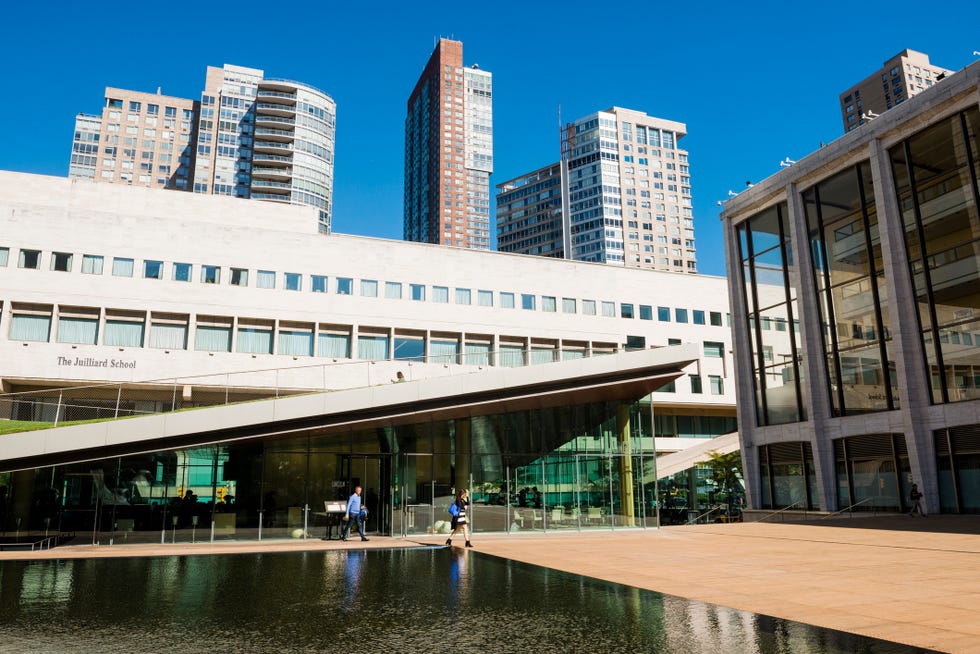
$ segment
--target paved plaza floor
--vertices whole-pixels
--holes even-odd
[[[724,606],[941,651],[980,653],[980,517],[932,516],[926,519],[897,516],[799,524],[746,523],[668,527],[661,529],[603,532],[552,531],[505,535],[478,535],[472,540],[478,552]],[[425,536],[414,539],[372,538],[369,542],[351,541],[290,540],[162,545],[64,546],[43,552],[0,552],[0,560],[109,556],[145,556],[407,547],[443,544],[445,536]]]

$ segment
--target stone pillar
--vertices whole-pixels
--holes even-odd
[[[617,407],[616,423],[617,429],[617,440],[621,454],[619,458],[620,474],[620,496],[625,526],[635,526],[635,512],[633,486],[634,481],[630,425],[630,404],[620,403]]]
[[[832,511],[839,509],[838,502],[836,470],[833,446],[834,432],[828,428],[827,422],[833,417],[827,383],[828,373],[821,335],[817,291],[812,271],[812,255],[806,256],[810,250],[808,228],[802,200],[796,184],[789,184],[786,189],[791,246],[796,267],[795,273],[790,270],[791,282],[797,291],[796,317],[800,323],[800,336],[801,372],[805,372],[801,387],[808,419],[798,423],[800,435],[811,442],[818,498],[821,510]],[[790,339],[796,335],[790,330]]]
[[[939,513],[939,494],[936,457],[932,431],[928,425],[932,394],[930,377],[923,363],[925,361],[919,324],[914,315],[918,305],[910,274],[903,235],[905,230],[895,190],[895,182],[888,152],[876,139],[869,144],[873,183],[888,301],[887,307],[892,337],[890,353],[894,358],[899,381],[897,398],[900,405],[900,421],[908,451],[911,472],[922,493],[927,512]]]

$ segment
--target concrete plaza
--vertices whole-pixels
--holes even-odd
[[[980,652],[980,517],[934,516],[924,519],[895,516],[803,524],[739,523],[609,532],[542,532],[513,535],[477,535],[473,540],[477,552],[729,607],[926,648],[954,652]],[[166,545],[65,546],[42,552],[0,552],[0,560],[91,557],[147,556],[406,547],[443,544],[445,536],[425,536],[412,540],[377,537],[366,543],[311,540],[206,543]]]

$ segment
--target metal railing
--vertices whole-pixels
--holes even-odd
[[[685,523],[686,525],[697,524],[702,518],[706,518],[713,513],[720,511],[726,507],[717,506],[711,509],[710,509],[702,514],[690,519]]]
[[[761,522],[765,521],[771,517],[782,514],[803,504],[803,509],[804,519],[806,519],[807,511],[805,503],[801,501],[798,501],[781,509],[772,512],[752,521],[753,522]]]
[[[847,512],[853,513],[852,509],[856,507],[871,501],[873,498],[869,497],[854,503],[844,508],[820,517],[821,520],[833,517],[841,514]],[[877,511],[877,507],[873,505],[873,511],[872,515],[876,515]]]

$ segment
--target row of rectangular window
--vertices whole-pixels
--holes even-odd
[[[657,321],[701,325],[722,326],[722,312],[673,308],[657,306]],[[500,308],[516,308],[519,295],[521,309],[558,313],[559,297],[499,292],[498,299]],[[616,303],[611,301],[579,300],[575,298],[561,298],[561,313],[578,315],[581,302],[581,315],[600,315],[604,317],[616,317]],[[627,319],[653,320],[654,309],[652,305],[619,303],[619,317]],[[111,275],[121,277],[134,277],[136,265],[135,259],[113,257]],[[82,257],[81,273],[103,275],[104,261],[102,255],[86,255]],[[51,252],[50,269],[56,271],[71,272],[74,255],[70,253]],[[40,269],[41,251],[21,249],[18,262],[19,268]],[[164,261],[144,260],[142,270],[143,279],[164,279]],[[193,264],[176,262],[171,264],[173,281],[190,282],[193,278]],[[213,265],[201,265],[200,283],[220,284],[222,267]],[[277,272],[273,271],[256,270],[256,288],[276,289]],[[376,280],[359,279],[359,294],[364,297],[379,297],[382,283]],[[249,285],[249,269],[231,267],[229,271],[229,285],[245,287]],[[303,291],[303,275],[298,273],[283,272],[282,285],[285,290]],[[355,278],[335,277],[335,292],[339,295],[354,295]],[[455,288],[452,297],[456,305],[474,305],[474,289]],[[403,283],[384,281],[383,294],[386,299],[403,299]],[[450,303],[450,287],[433,285],[431,289],[431,301],[435,303]],[[311,292],[327,293],[329,278],[324,275],[309,275]],[[475,290],[475,305],[489,307],[494,307],[494,292],[490,290]],[[426,284],[408,284],[408,298],[414,301],[426,301]],[[10,249],[3,246],[0,250],[0,268],[7,265]]]

